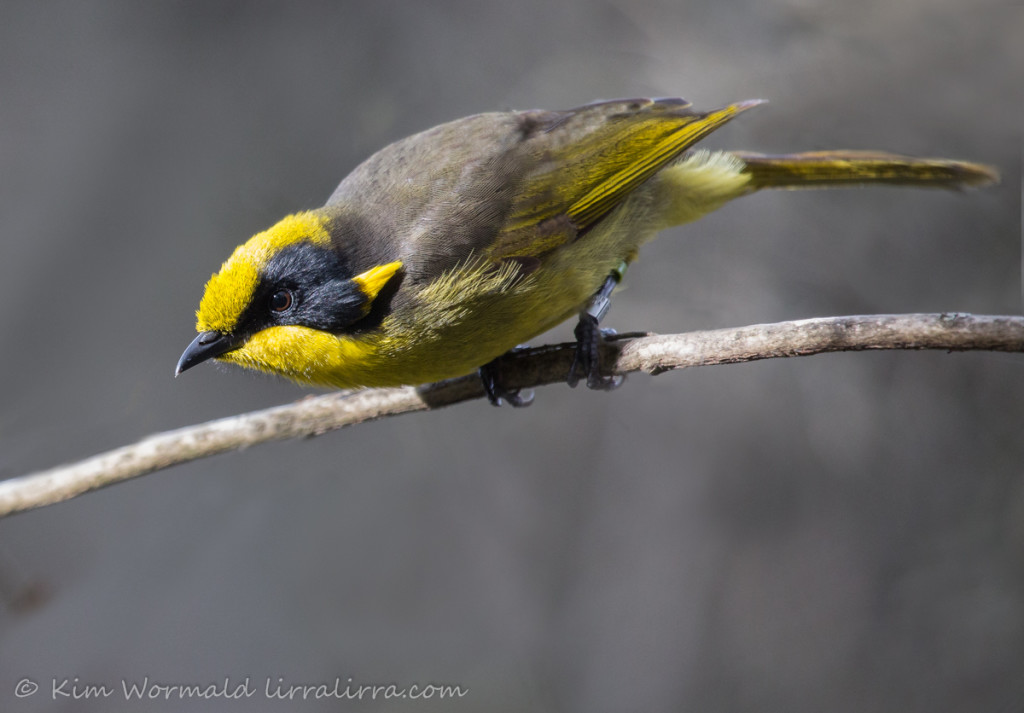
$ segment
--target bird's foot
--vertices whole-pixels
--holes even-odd
[[[478,372],[488,399],[493,406],[501,406],[504,401],[516,409],[528,406],[534,401],[535,394],[533,390],[509,389],[502,382],[500,366],[499,362],[504,357],[499,357],[478,368]],[[522,347],[518,347],[512,350],[513,352]]]
[[[575,388],[584,374],[589,389],[609,391],[619,387],[625,380],[625,375],[603,375],[601,368],[601,346],[606,338],[616,334],[615,330],[599,328],[597,318],[588,313],[582,313],[574,331],[577,341],[576,351],[567,378],[568,386]]]

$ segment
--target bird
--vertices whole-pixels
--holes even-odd
[[[505,387],[495,364],[498,357],[564,321],[577,317],[575,358],[565,380],[574,387],[582,378],[591,389],[611,390],[623,377],[602,373],[599,347],[607,335],[600,325],[613,291],[643,245],[662,230],[696,220],[732,200],[759,190],[885,184],[957,189],[994,183],[999,175],[989,166],[964,161],[913,157],[880,151],[838,150],[777,154],[705,149],[696,145],[706,136],[764,101],[747,100],[700,112],[682,98],[603,100],[572,109],[489,112],[454,120],[390,144],[368,158],[343,179],[322,207],[293,213],[237,247],[207,283],[196,314],[197,335],[180,357],[174,375],[212,359],[314,386],[343,389],[417,385],[479,372],[490,403],[525,406],[533,396]]]

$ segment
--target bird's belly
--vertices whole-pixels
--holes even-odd
[[[378,333],[355,339],[338,336],[340,351],[318,370],[319,382],[345,388],[358,386],[379,387],[418,384],[466,375],[513,348],[528,341],[574,316],[600,287],[610,273],[635,257],[638,247],[653,231],[631,229],[630,221],[612,219],[583,238],[552,255],[537,271],[521,279],[510,279],[507,284],[487,284],[490,277],[470,274],[457,275],[424,288],[417,297],[385,319]]]
[[[422,325],[411,325],[390,334],[381,352],[385,356],[363,374],[363,385],[377,386],[424,383],[468,374],[515,347],[521,345],[572,317],[595,290],[588,284],[586,288],[570,289],[546,289],[541,285],[528,289],[514,289],[504,294],[462,305],[457,318],[430,325],[424,329]]]

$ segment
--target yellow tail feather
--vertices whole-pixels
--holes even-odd
[[[842,184],[857,184],[878,183],[959,189],[969,186],[981,186],[997,182],[1000,174],[992,167],[973,163],[941,159],[917,158],[892,153],[848,150],[835,150],[777,155],[766,155],[744,152],[730,152],[746,164],[744,172],[751,175],[751,188],[811,188]]]

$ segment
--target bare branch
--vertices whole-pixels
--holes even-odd
[[[66,466],[0,482],[0,517],[59,502],[98,488],[200,458],[271,441],[314,436],[354,424],[404,413],[434,409],[485,396],[478,377],[472,375],[424,386],[334,393],[150,436],[134,444],[103,453]],[[642,371],[652,374],[691,366],[742,362],[773,358],[870,349],[905,349],[982,350],[1024,352],[1024,317],[957,314],[911,314],[822,318],[674,335],[621,335],[605,344],[603,358],[610,374]],[[519,350],[501,359],[501,378],[509,388],[527,388],[564,381],[573,357],[574,344],[562,344]]]

